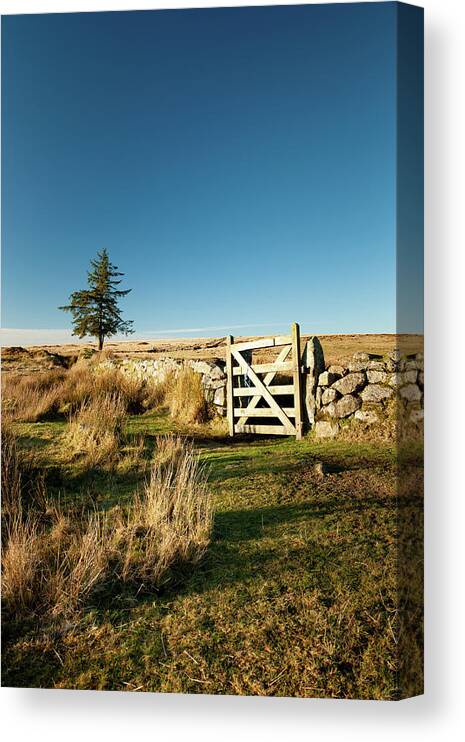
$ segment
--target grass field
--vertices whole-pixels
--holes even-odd
[[[44,471],[48,496],[65,511],[124,509],[147,479],[147,467],[158,437],[171,432],[189,436],[208,471],[208,484],[215,505],[212,538],[201,563],[170,571],[165,581],[155,589],[106,583],[88,598],[81,613],[66,621],[9,620],[3,627],[2,685],[41,687],[222,694],[253,694],[285,696],[395,699],[407,689],[400,689],[397,635],[399,582],[396,546],[399,512],[421,545],[421,502],[414,482],[421,477],[422,453],[418,444],[408,448],[408,463],[412,486],[399,494],[396,489],[398,454],[394,443],[333,441],[319,443],[310,436],[299,442],[289,439],[235,439],[233,444],[210,424],[184,428],[162,410],[127,416],[124,426],[124,455],[119,463],[108,467],[84,465],[80,457],[72,457],[65,443],[66,419],[13,424],[22,452],[33,452],[35,465]],[[414,594],[411,600],[409,623],[417,634],[410,644],[411,685],[418,685],[421,672],[421,612]],[[410,584],[411,594],[421,588]]]

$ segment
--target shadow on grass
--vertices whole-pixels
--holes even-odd
[[[234,586],[235,604],[241,606],[252,600],[258,584],[262,585],[260,595],[273,602],[286,592],[316,591],[321,611],[325,611],[340,599],[335,587],[344,593],[349,590],[355,602],[368,603],[370,612],[394,610],[393,596],[375,589],[367,596],[364,576],[372,570],[371,582],[377,588],[379,579],[380,553],[386,555],[392,547],[398,517],[418,511],[419,498],[412,496],[380,496],[372,492],[364,497],[324,496],[298,503],[225,511],[216,514],[212,541],[203,560],[197,565],[176,564],[168,573],[166,582],[159,590],[146,585],[123,583],[115,578],[108,581],[93,594],[82,615],[70,628],[63,626],[54,631],[45,625],[31,627],[31,639],[4,653],[3,670],[3,685],[50,687],[61,678],[62,668],[56,656],[69,652],[66,642],[67,631],[85,637],[89,626],[111,625],[116,629],[130,621],[134,609],[147,607],[151,625],[173,611],[173,602],[183,596],[201,596]],[[6,645],[24,633],[24,627],[12,627]],[[342,539],[334,539],[335,528],[339,523],[344,534]],[[161,644],[156,653],[164,661],[164,648]],[[43,631],[47,641],[39,639]]]
[[[38,436],[24,436],[20,439],[21,441],[21,448],[25,451],[38,451],[46,448],[51,444],[49,439]]]
[[[68,509],[85,512],[88,508],[92,510],[96,507],[106,509],[118,504],[123,505],[131,499],[138,488],[142,487],[146,476],[143,470],[139,469],[120,470],[116,468],[107,470],[97,466],[88,468],[51,466],[46,471],[46,483],[49,496]]]
[[[179,595],[200,594],[233,584],[245,584],[260,577],[269,578],[274,569],[285,570],[295,565],[296,572],[305,573],[305,583],[326,593],[329,588],[331,572],[340,568],[351,582],[366,568],[360,561],[356,566],[350,556],[354,543],[370,552],[373,543],[393,535],[398,509],[417,509],[418,503],[415,497],[400,498],[371,496],[358,501],[333,498],[294,505],[231,511],[216,514],[212,540],[202,561],[196,565],[177,564],[169,572],[163,587],[156,589],[144,586],[119,583],[101,594],[96,611],[104,613],[158,600],[168,603]],[[336,543],[330,535],[338,521],[347,525],[361,512],[368,518],[375,513],[380,518],[375,532],[363,529]],[[276,539],[276,529],[301,524],[302,528],[286,533],[292,539],[287,542],[285,551],[265,545],[271,538]],[[306,524],[311,535],[303,535]],[[317,529],[312,528],[317,520],[321,523]]]
[[[202,457],[210,466],[210,474],[209,479],[213,482],[251,475],[262,474],[275,474],[305,472],[311,474],[314,466],[318,463],[323,463],[327,474],[337,474],[346,471],[352,471],[363,470],[369,464],[374,465],[378,463],[368,460],[361,460],[354,457],[347,457],[339,462],[339,457],[331,454],[323,455],[319,452],[308,449],[297,454],[293,451],[275,451],[271,448],[256,447],[258,448],[243,448],[236,451],[227,451],[211,454],[203,452]]]

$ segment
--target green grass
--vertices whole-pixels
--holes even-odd
[[[421,544],[421,506],[415,487],[399,496],[396,491],[397,456],[395,446],[379,443],[317,442],[310,437],[299,443],[291,439],[229,440],[205,427],[194,430],[193,437],[203,460],[207,463],[216,511],[213,539],[203,563],[183,572],[157,593],[138,593],[129,587],[117,593],[101,593],[79,621],[57,628],[23,625],[9,628],[7,643],[3,646],[3,684],[34,687],[83,688],[217,694],[246,694],[394,699],[399,696],[397,641],[399,569],[396,558],[396,535],[400,512],[409,518],[415,538]],[[62,444],[63,423],[17,424],[22,446],[33,449],[39,463],[47,468],[49,492],[68,508],[93,502],[103,509],[127,500],[144,480],[144,466],[83,471],[79,462],[67,461]],[[153,413],[128,419],[127,435],[145,435],[144,455],[148,462],[157,436],[174,430],[172,421],[163,414]],[[411,644],[412,688],[421,685],[419,589],[416,585],[409,609],[417,635]],[[413,484],[421,474],[421,450],[413,446],[408,455]],[[313,466],[322,461],[328,473],[321,479]]]

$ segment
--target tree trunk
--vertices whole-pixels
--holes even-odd
[[[99,336],[98,340],[99,344],[99,351],[102,351],[104,342],[104,338],[103,336]]]

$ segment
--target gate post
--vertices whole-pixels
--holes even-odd
[[[227,382],[226,391],[227,415],[229,434],[232,438],[234,435],[234,407],[233,384],[233,367],[231,349],[231,345],[234,341],[233,336],[226,336],[226,364]]]
[[[302,360],[304,377],[303,378],[303,406],[304,422],[310,428],[314,428],[316,415],[318,411],[319,401],[317,397],[318,382],[320,374],[325,371],[325,367],[324,352],[318,337],[312,336],[308,340],[303,351]]]
[[[298,323],[293,323],[292,328],[292,342],[293,364],[294,398],[295,418],[296,440],[300,440],[302,437],[302,399],[301,376],[300,334],[300,329]]]

